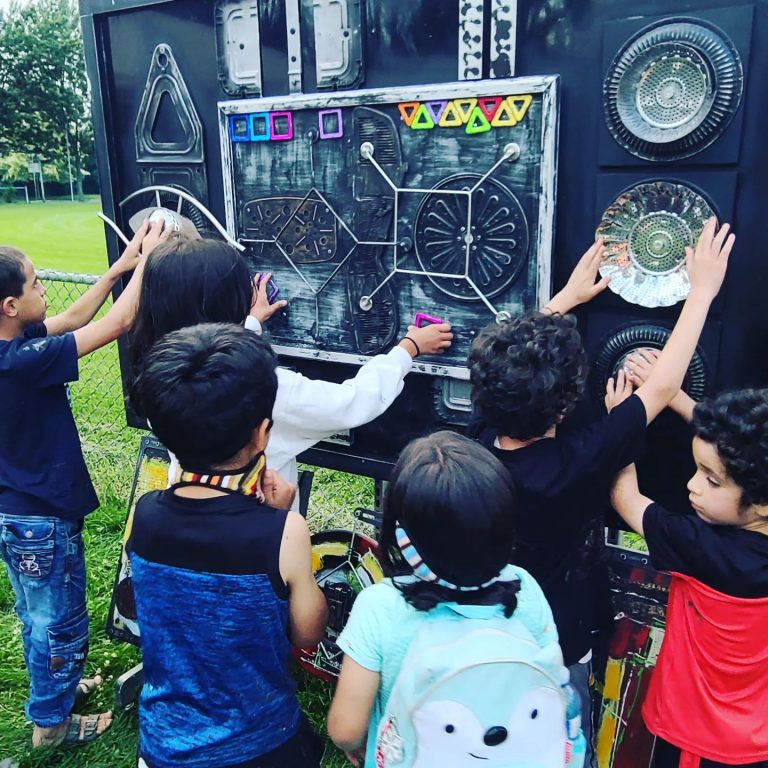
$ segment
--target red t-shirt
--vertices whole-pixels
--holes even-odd
[[[687,575],[673,572],[667,611],[666,629],[663,644],[642,711],[645,722],[651,732],[682,749],[680,768],[697,767],[700,758],[736,765],[764,760],[768,755],[768,598],[741,598],[724,594]]]

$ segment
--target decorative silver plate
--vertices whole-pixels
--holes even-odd
[[[675,182],[656,181],[640,184],[622,192],[604,213],[596,232],[596,237],[603,237],[605,244],[605,256],[600,268],[600,275],[611,277],[610,289],[629,302],[646,307],[671,306],[685,298],[689,291],[690,285],[685,263],[685,246],[695,246],[705,221],[715,213],[703,196],[689,187]]]
[[[691,156],[713,143],[729,124],[740,103],[743,89],[743,72],[739,54],[727,35],[717,27],[698,19],[666,19],[642,30],[625,44],[612,62],[603,86],[604,107],[607,126],[616,141],[629,152],[643,159],[667,161]]]

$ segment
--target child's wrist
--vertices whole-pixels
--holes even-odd
[[[401,340],[398,346],[405,348],[414,360],[421,353],[420,348],[417,342],[410,336],[406,334]]]

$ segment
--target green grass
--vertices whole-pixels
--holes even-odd
[[[103,506],[88,518],[85,531],[89,611],[91,618],[90,649],[86,672],[103,674],[106,683],[82,709],[88,713],[113,708],[114,680],[139,662],[139,652],[133,646],[111,642],[104,633],[129,493],[141,432],[126,426],[116,346],[112,345],[89,356],[81,365],[81,379],[72,387],[72,402],[86,458]],[[77,750],[43,751],[30,749],[31,726],[25,722],[23,712],[28,682],[22,656],[20,626],[13,610],[13,595],[4,570],[0,569],[0,759],[12,757],[24,768],[134,768],[138,727],[135,710],[117,713],[112,729],[93,744]],[[103,226],[95,216],[98,203],[0,204],[0,241],[23,248],[39,268],[98,273],[105,268]],[[312,530],[351,526],[355,506],[373,506],[372,481],[319,469],[316,473],[308,521]],[[330,686],[298,672],[301,704],[315,727],[321,731],[332,693]],[[83,290],[83,286],[49,281],[46,287],[51,312],[61,311]],[[342,754],[330,749],[324,768],[339,768],[347,764]]]
[[[100,274],[106,271],[107,263],[104,224],[96,215],[101,209],[100,199],[89,198],[84,202],[75,202],[55,200],[44,203],[29,203],[0,204],[0,244],[11,245],[24,251],[38,269]]]

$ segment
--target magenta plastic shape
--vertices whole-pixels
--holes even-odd
[[[433,317],[422,312],[418,312],[415,316],[413,324],[418,328],[420,328],[430,324],[440,324],[443,322],[441,319]]]
[[[282,112],[271,112],[269,116],[271,140],[291,140],[293,137],[292,113],[285,111]],[[286,127],[284,132],[279,132],[277,120],[286,119]]]

